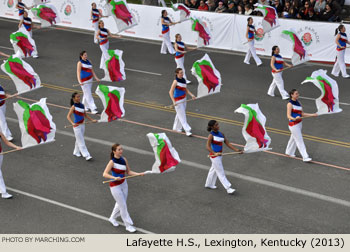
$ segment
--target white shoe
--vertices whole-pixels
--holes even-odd
[[[2,198],[7,199],[11,199],[13,196],[11,194],[7,193],[2,193]]]
[[[34,56],[32,57],[34,58],[38,58],[40,56],[36,55]]]
[[[126,230],[132,233],[136,232],[137,231],[135,227],[133,226],[130,226],[126,227]]]
[[[187,133],[186,131],[186,136],[190,137],[191,135],[192,137],[192,134],[189,130]]]
[[[212,189],[217,189],[217,186],[205,186],[205,188]]]
[[[92,114],[97,114],[99,112],[96,110],[91,111]]]
[[[337,77],[339,77],[339,74],[330,73],[334,76]]]
[[[8,141],[12,141],[14,138],[11,136],[7,137],[7,139]]]
[[[164,55],[168,53],[164,52],[161,52],[161,54],[165,54]]]
[[[111,218],[108,219],[111,224],[115,227],[119,226],[119,223],[115,220],[117,219]]]
[[[182,133],[182,130],[173,130],[179,133]]]
[[[262,65],[263,63],[262,62],[259,64],[257,64],[258,67]]]
[[[73,153],[73,155],[77,157],[81,157],[81,154],[79,153]]]
[[[228,188],[227,191],[228,194],[233,194],[235,191],[236,190],[232,188]]]
[[[350,75],[346,74],[348,75],[343,76],[343,78],[350,78]]]
[[[186,84],[190,84],[192,82],[188,80],[187,79]]]
[[[291,98],[287,96],[286,96],[281,98],[284,100],[287,100]]]
[[[292,155],[286,154],[287,156],[295,158],[293,157],[296,157],[296,155]]]
[[[92,156],[88,156],[84,159],[86,159],[86,161],[88,161],[92,159]]]
[[[270,94],[268,93],[266,94],[272,97],[276,97],[275,96],[274,94]]]
[[[310,158],[307,158],[303,159],[303,162],[308,162],[312,161],[312,158],[308,157]]]
[[[249,62],[245,62],[244,60],[244,63],[249,65],[250,63]]]

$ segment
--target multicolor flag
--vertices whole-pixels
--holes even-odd
[[[12,44],[16,54],[19,53],[20,56],[21,54],[21,57],[26,57],[35,56],[37,55],[37,51],[35,41],[31,38],[30,34],[25,30],[27,29],[20,29],[10,35],[10,41]]]
[[[337,82],[328,76],[326,70],[320,70],[322,69],[312,72],[311,77],[307,77],[301,84],[309,82],[313,83],[316,87],[320,89],[321,93],[320,97],[316,99],[316,105],[318,110],[316,114],[325,114],[338,113],[343,110],[339,107],[339,92]]]
[[[47,27],[51,26],[60,22],[59,15],[58,17],[58,12],[54,6],[50,4],[41,4],[34,8],[32,8],[32,11],[35,17],[39,18],[41,22],[41,27]]]
[[[12,55],[1,65],[1,69],[12,79],[16,87],[18,94],[19,94],[31,91],[41,87],[41,82],[39,76],[36,74],[31,66],[19,57],[16,55]]]
[[[129,8],[127,3],[126,0],[108,0],[107,3],[107,8],[113,17],[115,21],[117,26],[118,32],[121,32],[134,26],[137,25],[137,21],[134,14],[133,14]]]
[[[191,18],[192,22],[192,30],[198,32],[199,38],[198,36],[197,45],[199,47],[206,46],[210,45],[211,41],[211,36],[209,30],[201,19],[194,17],[196,18]]]
[[[268,135],[265,128],[266,118],[260,110],[259,106],[256,102],[256,104],[242,104],[239,108],[235,110],[235,113],[241,113],[245,115],[245,119],[244,124],[242,130],[243,137],[245,138],[246,142],[244,149],[245,152],[252,152],[263,151],[268,150],[271,142],[271,138]]]
[[[31,105],[19,99],[14,105],[14,110],[17,115],[21,132],[21,137],[22,147],[24,148],[45,143],[51,142],[55,140],[56,124],[52,121],[52,117],[50,113],[46,104],[46,98],[42,98],[39,102],[32,104]]]
[[[277,13],[274,7],[266,6],[259,4],[254,5],[256,6],[258,6],[254,9],[262,13],[264,17],[262,21],[262,25],[264,33],[267,33],[276,28],[280,26]]]
[[[148,133],[147,136],[153,149],[155,156],[155,162],[153,165],[152,169],[152,173],[162,173],[172,171],[176,170],[175,169],[177,164],[181,161],[177,152],[172,146],[170,141],[166,135],[165,133],[157,133],[159,134],[152,133]]]
[[[98,85],[98,86],[95,92],[100,98],[103,104],[104,108],[103,112],[101,114],[101,118],[98,122],[110,122],[118,119],[122,117],[124,117],[125,113],[124,106],[123,108],[125,89],[123,88],[114,87],[112,86]]]
[[[181,3],[173,4],[171,1],[171,6],[174,11],[180,11],[180,22],[182,22],[190,19],[191,12],[189,8],[183,4]]]
[[[307,52],[306,52],[304,43],[299,38],[296,33],[293,29],[289,30],[283,30],[282,33],[282,37],[292,42],[293,44],[293,51],[292,62],[293,66],[309,61],[309,58]]]
[[[119,50],[108,50],[108,52],[109,58],[105,60],[105,62],[103,68],[105,72],[105,77],[101,80],[113,82],[115,81],[117,82],[122,81],[126,79],[125,71],[124,66],[125,68],[125,64],[122,58],[123,51]]]
[[[193,65],[191,70],[192,74],[196,77],[199,83],[197,91],[197,98],[204,96],[205,96],[220,92],[221,85],[221,77],[220,73],[215,67],[210,58],[206,53],[201,59],[196,61]]]

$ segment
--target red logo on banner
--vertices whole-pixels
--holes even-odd
[[[68,4],[65,8],[64,12],[66,16],[69,16],[71,14],[72,10],[72,9],[71,5]]]
[[[8,0],[7,6],[10,8],[12,8],[14,4],[14,0]]]
[[[264,32],[263,28],[259,28],[256,30],[255,39],[256,41],[260,41],[263,40],[264,36]]]
[[[312,43],[313,39],[312,41],[312,35],[308,32],[307,32],[303,34],[302,39],[302,40],[306,46],[308,46]]]

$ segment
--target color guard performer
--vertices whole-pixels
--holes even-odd
[[[115,180],[110,182],[110,188],[112,195],[116,202],[115,206],[109,219],[113,226],[120,226],[116,220],[119,215],[123,221],[127,231],[132,232],[136,232],[136,228],[133,226],[133,222],[128,212],[127,207],[128,186],[127,182],[124,178],[126,174],[130,176],[135,175],[139,175],[143,176],[145,173],[138,173],[131,170],[129,166],[128,162],[126,158],[122,156],[123,152],[123,147],[119,144],[114,144],[112,147],[112,151],[110,155],[111,159],[107,165],[103,173],[103,177],[108,179]]]
[[[177,65],[177,66],[175,67],[180,68],[183,70],[183,75],[186,80],[187,85],[188,84],[192,82],[188,80],[185,72],[184,59],[184,54],[188,52],[190,50],[194,50],[196,47],[191,48],[186,46],[182,41],[182,38],[180,34],[176,34],[175,37],[175,45],[174,43],[175,49],[175,61]]]
[[[168,16],[167,16],[168,14],[166,10],[162,10],[161,14],[162,14],[161,18],[162,30],[163,41],[161,47],[161,54],[167,54],[167,50],[170,54],[175,54],[175,51],[171,42],[170,37],[170,26],[173,25],[177,24],[176,22],[172,22]]]
[[[9,142],[13,140],[12,134],[9,129],[6,120],[6,115],[5,117],[6,111],[6,107],[5,100],[2,100],[9,97],[5,92],[1,85],[0,86],[0,130]]]
[[[22,20],[23,18],[23,14],[24,16],[25,9],[29,10],[35,6],[28,7],[21,1],[23,0],[18,0],[18,2],[16,6],[16,10],[17,8],[19,12],[19,19]]]
[[[257,55],[256,52],[254,45],[255,34],[256,32],[255,28],[253,24],[253,18],[251,17],[250,16],[247,20],[248,24],[247,26],[246,37],[248,41],[248,45],[249,47],[245,57],[244,62],[246,64],[250,64],[250,59],[252,55],[254,59],[258,67],[259,66],[263,63]]]
[[[336,51],[337,49],[337,54],[336,61],[332,70],[332,75],[338,77],[340,72],[342,73],[343,78],[349,78],[350,76],[350,75],[347,74],[346,69],[345,58],[346,44],[350,44],[350,43],[347,38],[346,31],[346,29],[344,25],[339,25],[339,26],[335,31],[336,38],[335,42],[337,46]]]
[[[107,16],[103,16],[102,12],[98,9],[96,3],[92,3],[91,6],[92,6],[91,13],[92,26],[93,26],[95,32],[94,35],[94,43],[97,44],[98,44],[97,33],[98,35],[99,29],[99,24],[100,18],[104,17],[108,17]]]

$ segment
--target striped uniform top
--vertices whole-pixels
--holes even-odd
[[[294,119],[295,118],[298,116],[302,117],[302,107],[298,100],[296,101],[291,100],[288,102],[292,104],[292,108],[291,115]],[[293,126],[301,122],[302,120],[303,119],[299,119],[295,121],[289,120],[289,124],[288,124],[289,126]]]
[[[213,139],[211,143],[211,149],[215,152],[222,152],[222,146],[225,139],[223,134],[222,133],[218,131],[218,132],[211,131],[210,133],[213,137]],[[212,155],[215,153],[209,153]],[[215,158],[216,156],[212,157],[210,158]]]
[[[123,178],[125,177],[126,169],[126,163],[124,158],[122,157],[121,157],[118,159],[114,157],[112,158],[113,164],[113,166],[111,170],[112,172],[112,176],[117,177]],[[113,181],[109,183],[110,187],[113,187],[121,184],[126,180],[124,179],[123,179],[119,181]]]
[[[107,43],[108,41],[108,29],[104,28],[98,28],[100,29],[99,32],[99,36],[100,40],[99,44],[102,45]]]
[[[187,87],[186,80],[184,78],[180,79],[177,76],[176,78],[177,84],[174,90],[174,98],[176,102],[186,98],[186,91]]]
[[[74,103],[74,112],[73,110],[74,118],[74,123],[76,124],[80,124],[84,122],[85,110],[85,108],[83,104],[81,103]]]
[[[92,9],[92,22],[95,23],[99,21],[101,15],[100,14],[99,10],[97,9]]]
[[[32,19],[28,17],[24,17],[23,20],[23,24],[26,30],[29,32],[32,30]]]
[[[255,27],[252,25],[248,25],[249,29],[248,30],[248,39],[254,39],[255,35],[254,36],[255,31]]]
[[[20,3],[19,1],[17,6],[19,10],[19,16],[23,16],[25,7],[25,4],[21,2]]]
[[[283,69],[283,65],[284,61],[282,57],[283,56],[281,56],[278,54],[274,54],[273,56],[275,57],[275,61],[274,65],[277,70],[282,69]],[[276,72],[273,68],[272,71],[274,73]]]
[[[185,44],[182,42],[176,41],[177,47],[179,51],[182,51],[180,52],[176,51],[175,56],[176,60],[177,59],[184,57],[184,53],[180,53],[183,52],[185,49]]]
[[[346,47],[347,37],[346,33],[344,33],[340,32],[340,37],[338,41],[338,42],[342,47]],[[345,50],[345,48],[340,48],[337,44],[337,46],[336,50],[339,51]]]
[[[81,69],[80,74],[81,82],[83,83],[87,82],[93,78],[92,69],[92,65],[89,60],[83,61],[85,60],[80,59],[81,65]]]
[[[169,26],[162,24],[162,34],[165,34],[170,31]],[[162,17],[165,23],[170,24],[170,20],[169,17]]]
[[[0,86],[0,107],[4,105],[6,103],[4,102],[6,101],[2,100],[6,98],[5,92],[1,85]]]

